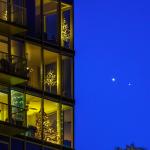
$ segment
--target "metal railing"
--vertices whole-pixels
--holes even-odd
[[[1,0],[0,1],[0,19],[11,22],[16,24],[25,26],[26,24],[26,8],[13,4],[5,2]]]
[[[6,73],[17,76],[25,78],[27,78],[27,60],[24,58],[18,56],[12,55],[7,54],[9,53],[0,52],[0,71]]]

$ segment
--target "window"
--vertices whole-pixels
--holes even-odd
[[[57,44],[58,42],[58,10],[57,12],[58,5],[57,0],[44,0],[43,3],[43,11],[44,29],[43,28],[44,32],[44,41],[47,42],[51,43],[52,44]]]
[[[11,40],[11,57],[10,57],[11,59],[9,60],[11,63],[10,71],[8,71],[14,74],[17,75],[24,77],[27,77],[27,62],[25,56],[25,49],[24,42],[21,41]]]
[[[61,61],[61,58],[59,58],[58,54],[51,52],[47,50],[44,50],[44,90],[49,93],[56,94],[60,95],[60,79],[61,81],[60,77],[61,69],[60,71],[61,67],[60,65]]]
[[[8,146],[9,148],[8,144],[5,144],[0,141],[0,149],[3,150],[8,150]]]
[[[0,15],[0,19],[7,21],[8,20],[7,15],[7,0],[2,0],[4,1],[0,1],[0,13],[1,11]]]
[[[28,35],[30,35],[32,37],[39,39],[41,39],[41,13],[40,9],[41,5],[40,0],[26,0],[27,14],[27,21],[28,31]]]
[[[68,147],[73,147],[73,108],[69,106],[65,105],[62,106],[63,116],[64,116],[63,119],[63,125],[64,129],[63,127],[64,133],[64,139],[63,137],[64,141],[63,144]]]
[[[26,145],[26,150],[42,150],[42,147],[40,145],[36,144],[34,144],[27,142]]]
[[[71,49],[73,48],[73,27],[72,16],[73,18],[72,12],[73,14],[72,10],[72,6],[71,5],[64,2],[61,2],[61,46],[66,48]]]
[[[11,90],[11,111],[12,109],[11,123],[16,125],[19,126],[26,126],[25,118],[26,114],[25,107],[25,94],[14,90]]]
[[[62,57],[62,95],[65,97],[72,98],[73,96],[73,61],[71,57],[63,56]]]
[[[8,120],[8,94],[1,92],[0,93],[0,121],[3,121],[8,122],[9,118]]]
[[[26,43],[26,53],[27,63],[27,67],[29,78],[29,80],[28,85],[32,87],[37,89],[41,89],[41,76],[42,72],[41,55],[41,47],[28,43]]]
[[[24,142],[20,140],[17,139],[13,139],[12,137],[11,142],[11,150],[24,150]]]
[[[27,126],[29,129],[27,133],[26,132],[26,136],[28,136],[34,138],[41,139],[42,125],[42,114],[41,110],[42,112],[41,105],[41,98],[34,96],[26,94],[26,101],[27,117]]]
[[[44,110],[43,121],[44,119],[43,126],[43,136],[45,141],[57,144],[60,144],[61,142],[61,131],[62,133],[61,128],[61,104],[56,103],[49,100],[44,100]]]
[[[25,57],[25,47],[24,42],[15,40],[11,40],[11,55],[13,55],[21,57]]]

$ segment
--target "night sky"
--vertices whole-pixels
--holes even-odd
[[[75,48],[76,52],[75,67],[75,95],[76,101],[75,138],[75,145],[77,150],[114,150],[117,146],[124,147],[132,143],[139,147],[150,149],[150,0],[92,0],[94,1],[77,0],[75,3]]]

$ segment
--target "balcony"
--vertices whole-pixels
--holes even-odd
[[[14,85],[26,82],[27,80],[27,62],[25,58],[20,57],[13,55],[8,55],[8,53],[0,52],[0,82],[5,84]]]
[[[27,129],[25,125],[25,118],[26,110],[22,108],[21,108],[11,105],[10,106],[7,104],[0,102],[0,129],[1,133],[5,134],[6,135],[14,135],[25,132]]]
[[[11,35],[24,32],[26,31],[26,9],[22,7],[9,3],[5,2],[1,0],[0,1],[0,32],[4,33],[5,34],[9,34]]]

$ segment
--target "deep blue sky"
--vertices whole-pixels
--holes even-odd
[[[76,107],[75,129],[76,143],[76,150],[113,150],[116,146],[120,146],[124,147],[128,144],[133,143],[138,146],[144,147],[150,150],[150,4],[149,0],[94,0],[90,1],[82,0],[75,0],[75,50],[76,48],[75,79]],[[112,81],[113,77],[116,81]]]

